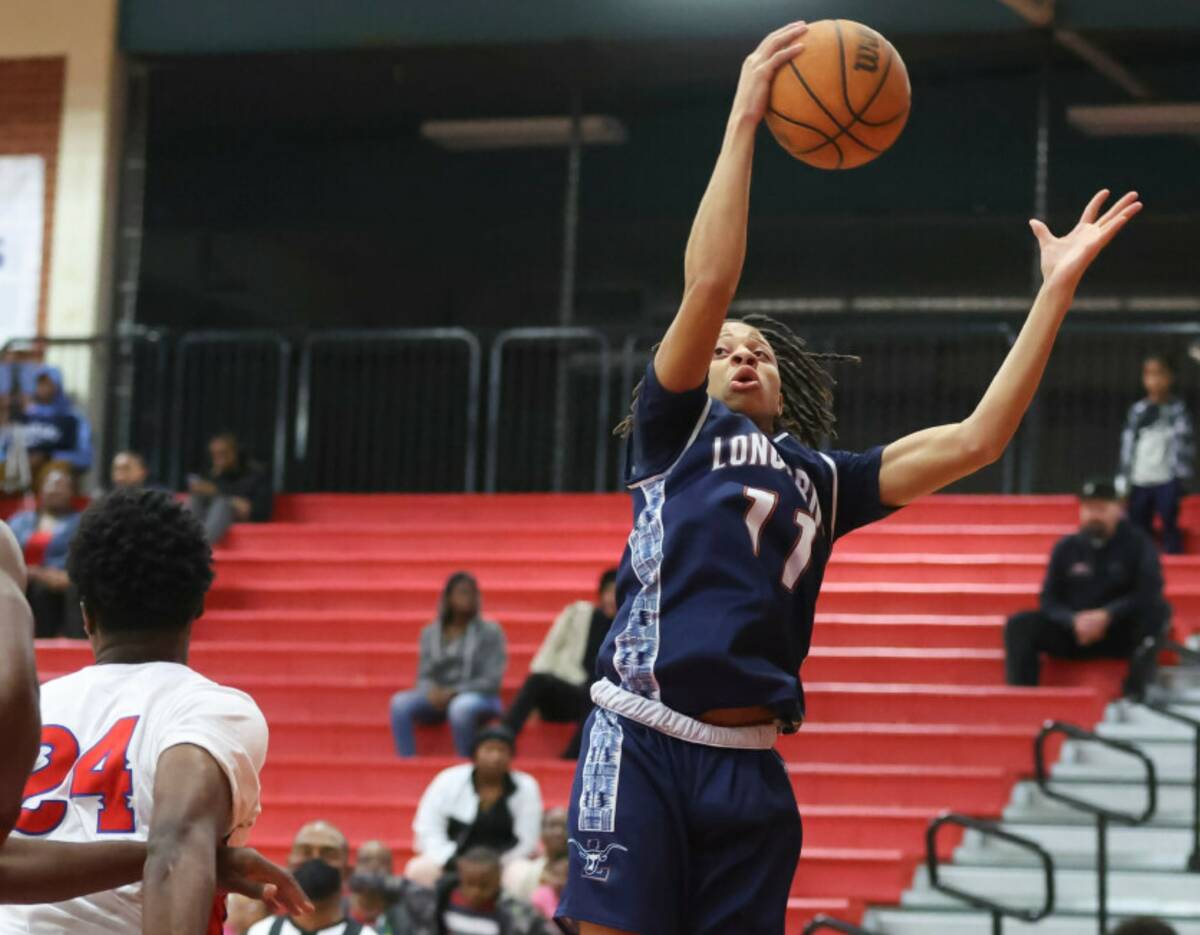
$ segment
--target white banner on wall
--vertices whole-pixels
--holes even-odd
[[[37,334],[37,327],[43,248],[44,166],[41,156],[0,156],[0,346],[12,337],[25,337]]]

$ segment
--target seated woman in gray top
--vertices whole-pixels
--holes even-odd
[[[448,579],[443,593],[438,618],[423,629],[420,638],[420,660],[416,688],[396,693],[391,702],[391,724],[398,754],[403,757],[416,755],[413,723],[437,723],[449,719],[457,752],[463,757],[470,757],[479,721],[499,716],[502,710],[499,691],[507,660],[505,636],[499,624],[480,617],[480,592],[475,578],[464,572],[457,572]]]

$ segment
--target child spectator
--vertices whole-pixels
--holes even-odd
[[[1160,517],[1162,528],[1162,548],[1170,555],[1183,551],[1177,520],[1186,481],[1192,476],[1194,453],[1192,423],[1184,402],[1172,395],[1173,369],[1166,356],[1155,354],[1147,357],[1143,363],[1142,382],[1147,396],[1131,406],[1122,435],[1119,473],[1123,484],[1128,485],[1129,517],[1134,524],[1151,534],[1155,512]]]
[[[548,920],[553,920],[555,915],[562,892],[566,884],[569,859],[565,854],[555,858],[546,864],[541,877],[541,883],[531,896],[530,903]]]
[[[391,723],[397,752],[402,758],[416,755],[413,723],[438,723],[449,718],[456,748],[460,756],[470,757],[475,746],[475,735],[480,721],[498,716],[501,710],[499,692],[507,661],[505,636],[499,625],[480,616],[480,594],[475,578],[464,572],[457,572],[448,579],[442,597],[437,619],[424,628],[420,636],[420,653],[417,686],[413,689],[396,693],[391,702]]]
[[[518,899],[528,900],[541,884],[544,873],[549,863],[568,856],[568,822],[566,809],[560,808],[546,809],[542,818],[541,829],[541,854],[531,859],[512,859],[504,870],[503,885],[506,892]]]
[[[548,935],[555,930],[530,905],[501,894],[501,863],[498,854],[484,847],[472,847],[456,861],[456,872],[447,876],[438,888],[438,930],[441,935]]]

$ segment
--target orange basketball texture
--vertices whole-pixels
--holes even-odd
[[[867,26],[848,20],[824,20],[812,24],[803,40],[804,50],[776,73],[765,120],[777,140],[790,154],[808,164],[823,169],[851,169],[868,163],[892,146],[905,126],[910,108],[911,91],[907,70],[900,56],[888,40]]]

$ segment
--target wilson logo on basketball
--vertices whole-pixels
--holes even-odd
[[[880,37],[872,31],[859,28],[859,44],[857,49],[854,70],[859,71],[876,72],[879,66],[880,50]]]

